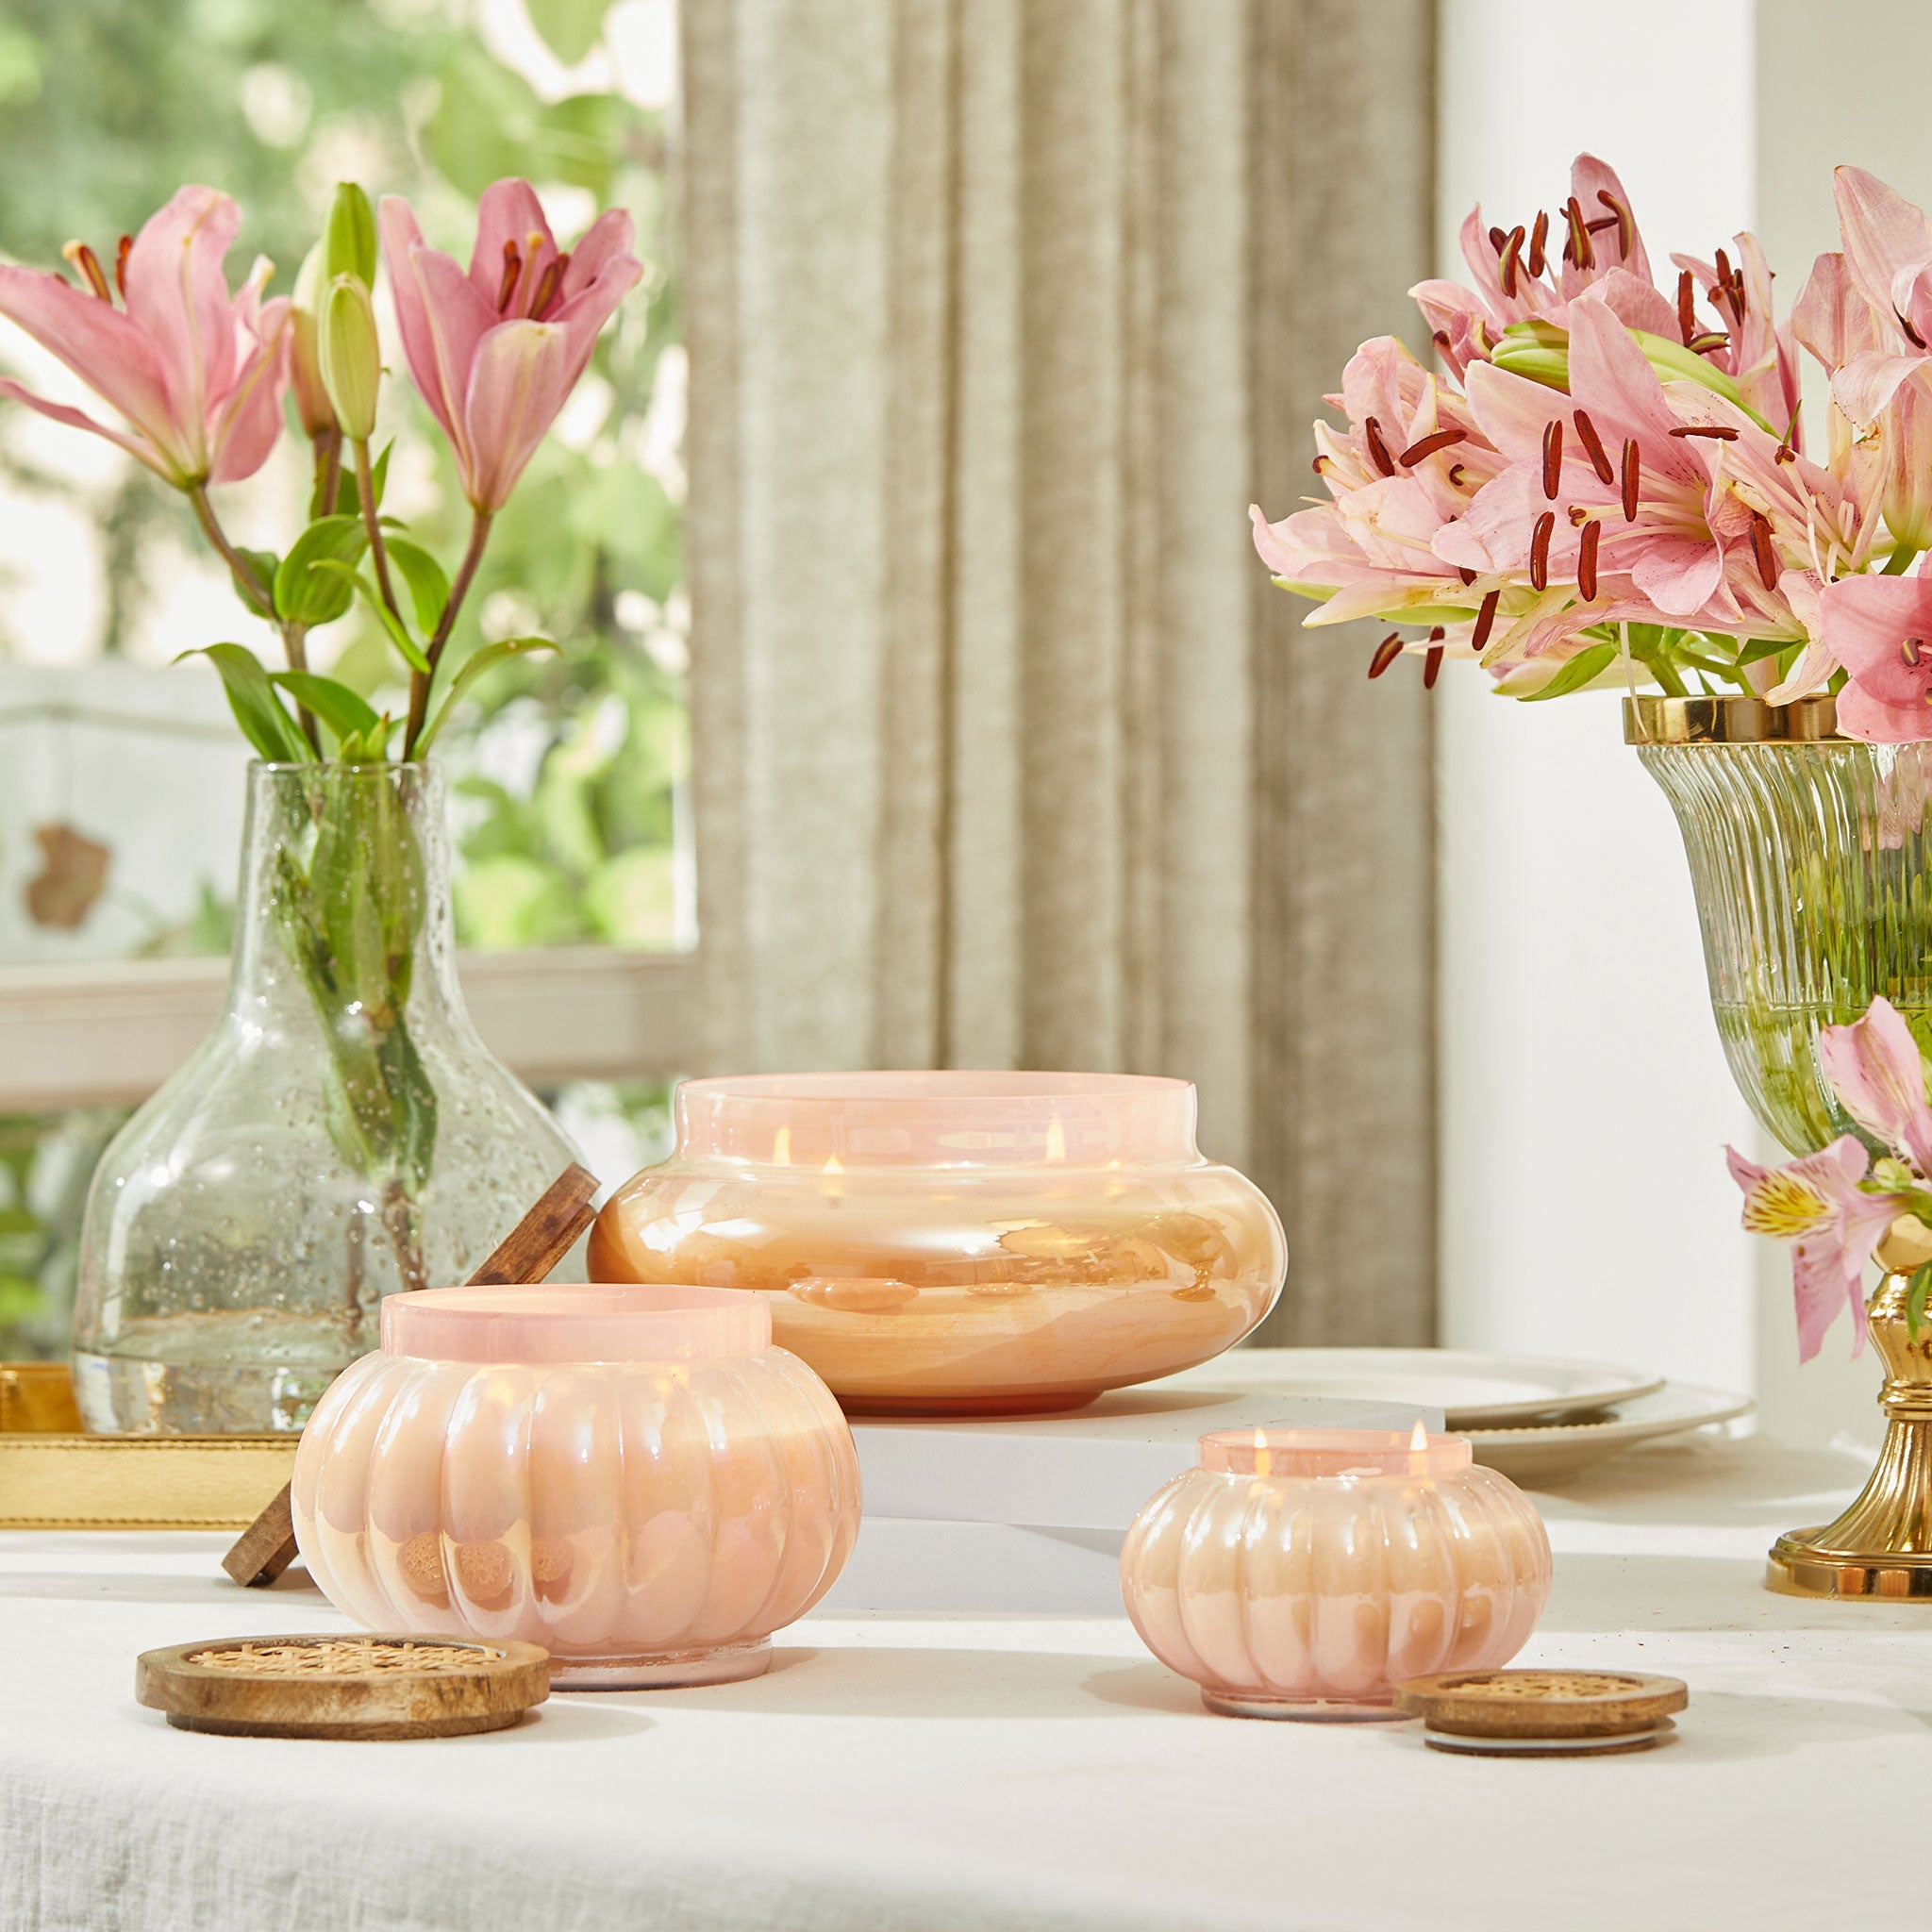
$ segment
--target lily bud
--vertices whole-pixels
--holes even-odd
[[[1555,325],[1532,320],[1509,325],[1490,358],[1497,368],[1554,389],[1567,391],[1569,379],[1568,332]]]
[[[322,376],[319,343],[319,315],[326,289],[323,245],[319,243],[308,254],[295,282],[291,308],[291,380],[298,411],[305,432],[312,439],[336,427],[336,419]]]
[[[374,431],[381,372],[380,345],[368,286],[354,275],[337,275],[328,286],[319,322],[319,358],[322,378],[336,417],[345,436],[357,442],[366,441]]]
[[[374,212],[366,192],[355,182],[339,182],[325,228],[324,244],[325,273],[329,278],[346,275],[358,277],[367,286],[373,285],[375,274],[376,229]]]

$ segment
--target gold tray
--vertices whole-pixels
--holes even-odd
[[[250,1524],[292,1474],[297,1437],[277,1435],[203,1437],[108,1437],[84,1434],[65,1363],[0,1363],[0,1529],[242,1529]]]

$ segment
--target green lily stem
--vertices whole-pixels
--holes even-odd
[[[1897,543],[1883,568],[1882,575],[1900,575],[1906,572],[1919,553],[1916,546],[1902,541]]]
[[[187,485],[186,493],[209,541],[229,568],[257,614],[273,624],[275,616],[272,593],[259,578],[252,563],[236,549],[222,528],[208,497],[204,482]]]
[[[186,492],[208,541],[226,564],[252,607],[281,636],[289,669],[306,672],[306,625],[282,623],[276,616],[272,591],[262,583],[252,563],[232,544],[220,524],[202,482],[188,486]],[[320,753],[320,739],[317,722],[308,708],[297,704],[299,724],[312,749]]]
[[[374,485],[373,467],[368,439],[353,440],[358,499],[381,600],[389,612],[400,625],[404,621],[393,592],[386,545],[383,540]]]
[[[480,565],[492,524],[492,513],[477,509],[474,514],[468,545],[435,632],[425,650],[429,671],[412,673],[409,707],[403,751],[405,760],[412,758],[425,724],[430,696],[440,663],[464,601]]]

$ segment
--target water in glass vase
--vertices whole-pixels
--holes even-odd
[[[298,1430],[335,1373],[375,1345],[375,1309],[388,1291],[463,1281],[573,1156],[547,1110],[484,1047],[464,1008],[454,968],[441,774],[430,766],[254,766],[252,770],[235,953],[226,1005],[213,1034],[115,1138],[93,1177],[83,1229],[74,1350],[75,1394],[88,1428],[106,1433],[251,1433]]]

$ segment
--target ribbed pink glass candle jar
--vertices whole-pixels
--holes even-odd
[[[1286,1271],[1281,1225],[1262,1193],[1232,1169],[1205,1159],[1194,1143],[1195,1090],[1186,1081],[1111,1074],[924,1072],[802,1075],[688,1081],[677,1091],[677,1152],[620,1189],[604,1209],[591,1241],[591,1272],[600,1280],[698,1283],[755,1291],[769,1303],[777,1341],[812,1364],[849,1410],[871,1413],[996,1414],[1076,1407],[1105,1390],[1150,1379],[1215,1357],[1249,1333],[1274,1305]]]
[[[1473,1462],[1469,1441],[1455,1437],[1310,1429],[1217,1432],[1201,1437],[1198,1466],[1173,1479],[1145,1505],[1126,1537],[1120,1564],[1126,1609],[1144,1641],[1167,1666],[1197,1683],[1209,1709],[1245,1716],[1331,1719],[1388,1717],[1394,1683],[1410,1676],[1505,1665],[1526,1642],[1547,1600],[1553,1573],[1547,1535],[1533,1506],[1505,1476]]]
[[[298,1545],[313,1578],[334,1605],[369,1628],[539,1642],[553,1653],[553,1682],[583,1688],[711,1683],[758,1674],[768,1666],[770,1633],[803,1614],[833,1583],[852,1548],[859,1521],[859,1480],[852,1437],[829,1391],[801,1360],[772,1344],[770,1314],[759,1299],[700,1288],[548,1286],[439,1289],[391,1296],[381,1304],[381,1348],[346,1369],[320,1401],[299,1444],[291,1495]]]

